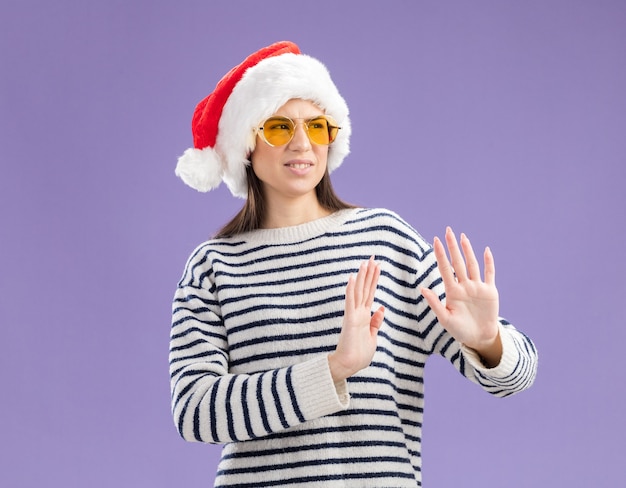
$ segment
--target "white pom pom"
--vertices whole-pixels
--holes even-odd
[[[187,185],[201,192],[206,192],[219,186],[222,180],[222,167],[219,156],[212,147],[208,147],[203,149],[188,148],[178,160],[175,172]]]

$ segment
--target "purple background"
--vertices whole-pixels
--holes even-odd
[[[185,443],[178,437],[170,417],[167,357],[171,297],[189,252],[230,217],[242,204],[224,188],[202,195],[184,186],[173,174],[176,158],[191,144],[190,121],[193,109],[225,72],[251,52],[276,40],[289,39],[325,62],[351,108],[354,132],[351,155],[334,175],[335,187],[345,199],[366,206],[383,206],[398,212],[430,240],[448,225],[468,233],[477,247],[490,244],[496,257],[502,314],[533,338],[540,351],[539,377],[531,390],[508,400],[493,399],[459,376],[444,360],[435,357],[428,365],[424,442],[424,479],[427,487],[617,486],[623,482],[625,298],[626,28],[626,4],[622,0],[325,2],[187,1],[109,0],[105,2],[4,0],[0,1],[0,310],[2,354],[0,486],[11,487],[211,486],[219,447]]]

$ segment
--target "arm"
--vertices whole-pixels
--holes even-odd
[[[380,307],[373,315],[371,311],[375,292],[380,274],[380,267],[371,256],[369,261],[361,264],[357,276],[350,275],[346,289],[346,299],[343,323],[336,350],[327,357],[332,377],[335,383],[341,382],[369,365],[376,350],[377,335],[384,318],[384,308]]]
[[[482,282],[478,261],[475,256],[469,239],[462,233],[459,246],[452,231],[449,227],[446,232],[446,243],[451,257],[448,261],[443,243],[435,237],[434,251],[445,289],[445,303],[430,289],[422,288],[421,292],[436,315],[441,326],[457,341],[461,344],[460,350],[464,358],[474,370],[474,375],[465,374],[486,387],[498,385],[492,391],[502,395],[513,393],[531,385],[536,374],[537,358],[536,351],[531,341],[498,316],[499,301],[495,281],[495,264],[489,247],[484,252],[485,278]],[[503,390],[502,386],[505,379],[508,386]]]
[[[336,385],[331,377],[328,361],[325,355],[288,367],[251,374],[233,374],[229,372],[228,340],[218,301],[214,292],[215,286],[212,282],[210,264],[203,264],[204,256],[191,259],[174,299],[170,346],[170,370],[173,418],[181,436],[188,441],[219,443],[247,440],[266,436],[319,417],[347,408],[348,402],[347,386],[344,382]]]

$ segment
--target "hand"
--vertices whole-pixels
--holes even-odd
[[[493,256],[489,248],[485,248],[484,257],[485,276],[482,282],[479,265],[469,240],[465,234],[461,234],[460,242],[463,253],[462,255],[452,229],[448,226],[445,237],[451,261],[448,260],[442,241],[435,237],[434,250],[445,288],[446,300],[445,306],[431,289],[422,288],[421,292],[436,315],[440,323],[456,340],[477,351],[487,366],[492,367],[499,363],[502,352],[498,323],[499,305],[498,292],[495,285],[495,266]]]
[[[376,350],[377,334],[384,318],[384,310],[382,306],[372,315],[371,310],[380,273],[380,267],[372,257],[369,261],[362,263],[356,276],[350,275],[346,289],[345,310],[341,332],[336,349],[328,358],[331,374],[335,382],[346,379],[369,365]]]

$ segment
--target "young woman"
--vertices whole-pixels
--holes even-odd
[[[488,248],[484,254],[484,281],[469,240],[447,229],[445,239],[450,259],[438,238],[432,247],[406,222],[389,210],[356,208],[341,201],[333,191],[328,174],[340,165],[349,150],[350,124],[347,107],[324,66],[287,41],[257,51],[228,73],[209,96],[198,104],[192,122],[194,145],[179,160],[176,173],[191,187],[207,192],[224,181],[235,196],[247,198],[241,212],[212,239],[200,245],[190,256],[174,298],[170,356],[173,419],[185,440],[225,444],[214,486],[371,487],[421,487],[421,431],[423,408],[423,370],[430,354],[443,355],[466,377],[496,396],[508,396],[532,385],[538,359],[532,341],[499,316],[494,261]]]

